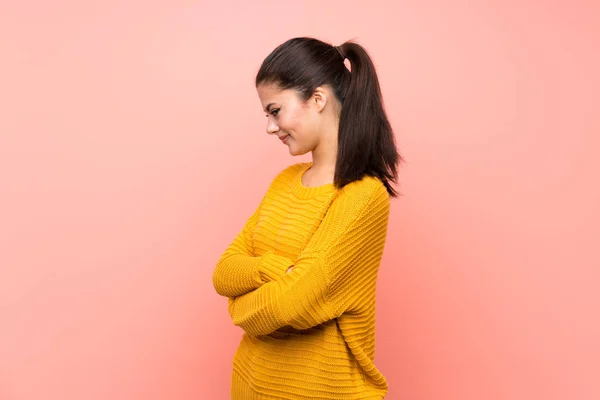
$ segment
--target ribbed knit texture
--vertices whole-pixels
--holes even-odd
[[[338,190],[331,184],[314,187],[304,186],[302,176],[312,163],[299,163],[286,168],[276,176],[256,210],[219,260],[213,274],[213,283],[217,293],[228,297],[228,309],[234,324],[245,331],[233,361],[231,396],[232,400],[293,399],[383,399],[387,391],[387,381],[374,364],[375,352],[375,297],[377,276],[386,238],[390,201],[385,187],[378,178],[365,177]]]

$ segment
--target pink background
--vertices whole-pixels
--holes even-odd
[[[275,174],[289,164],[310,160],[310,155],[293,159],[279,141],[265,133],[266,120],[252,82],[260,63],[275,46],[294,36],[310,35],[337,44],[354,37],[370,51],[377,65],[386,106],[407,163],[401,169],[402,198],[393,201],[388,240],[378,284],[377,364],[389,381],[389,399],[491,400],[496,399],[600,399],[600,254],[600,209],[599,4],[593,1],[405,1],[401,2],[281,1],[228,2],[142,1],[81,2],[74,1],[3,1],[0,12],[0,400],[228,399],[232,357],[243,332],[229,321],[225,299],[216,295],[210,279],[217,259],[252,212]]]

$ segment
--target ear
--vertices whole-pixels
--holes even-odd
[[[329,93],[322,87],[320,86],[315,89],[315,90],[309,101],[313,104],[310,104],[315,107],[318,112],[322,112],[324,109],[329,99],[328,96]]]

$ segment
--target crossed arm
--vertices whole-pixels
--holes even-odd
[[[264,284],[281,276],[293,264],[292,260],[269,251],[259,257],[254,254],[251,235],[256,226],[258,216],[264,201],[264,197],[257,209],[246,222],[243,228],[219,259],[212,277],[214,287],[218,294],[230,298],[243,295],[256,289]]]
[[[374,293],[376,277],[385,242],[389,212],[389,197],[383,185],[364,183],[350,186],[333,202],[324,219],[304,250],[295,262],[272,253],[257,258],[238,252],[244,250],[243,237],[250,232],[243,230],[221,259],[217,283],[228,288],[227,293],[242,293],[228,296],[228,309],[234,324],[241,327],[249,334],[256,336],[270,333],[284,326],[291,326],[297,329],[307,329],[338,317],[364,302],[364,297]],[[252,216],[249,220],[248,230],[252,228]],[[291,264],[293,268],[289,273],[285,273]]]

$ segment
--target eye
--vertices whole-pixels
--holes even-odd
[[[275,109],[273,109],[268,113],[274,116],[275,117],[277,117],[279,112],[281,108],[280,106],[279,108]],[[270,116],[267,114],[264,116],[268,118]]]

